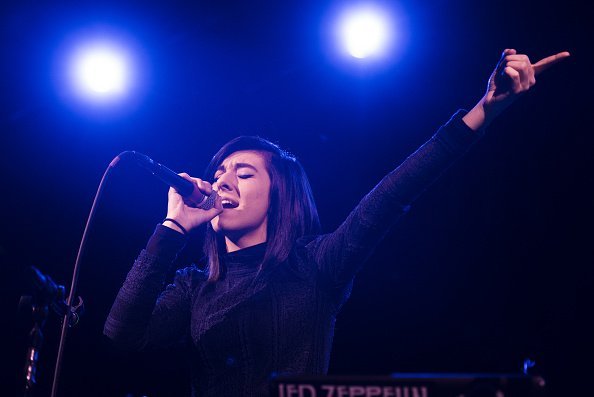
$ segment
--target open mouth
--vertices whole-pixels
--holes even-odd
[[[236,202],[228,199],[222,199],[221,203],[223,208],[226,209],[230,209],[238,207],[239,203]]]

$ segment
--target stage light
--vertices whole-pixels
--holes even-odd
[[[124,52],[115,46],[106,44],[91,44],[80,49],[75,55],[73,59],[72,72],[72,76],[75,85],[80,93],[87,96],[104,98],[121,96],[125,94],[130,71],[126,56]]]
[[[108,49],[94,49],[82,56],[77,65],[77,78],[80,84],[93,92],[100,93],[118,93],[122,91],[124,86],[126,72],[125,63],[122,58]]]
[[[68,114],[105,122],[111,122],[131,115],[138,110],[147,97],[151,74],[151,66],[145,44],[138,40],[143,35],[142,31],[131,32],[115,26],[101,23],[94,23],[70,30],[60,38],[60,42],[56,43],[51,66],[51,74],[53,87],[58,99],[69,109]]]
[[[353,57],[361,59],[365,58],[381,56],[391,41],[392,29],[389,16],[387,12],[376,6],[372,5],[360,5],[348,9],[344,11],[339,19],[338,28],[338,35],[343,44],[345,50]]]

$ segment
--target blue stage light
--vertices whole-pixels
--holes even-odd
[[[112,25],[93,24],[87,27],[74,29],[66,35],[56,47],[53,58],[52,78],[56,93],[65,106],[84,116],[109,121],[131,114],[138,109],[147,96],[151,67],[145,47],[130,33]],[[135,34],[142,36],[142,31]]]
[[[121,94],[125,88],[126,79],[128,72],[126,63],[121,55],[109,48],[92,48],[80,55],[76,62],[75,69],[75,76],[82,89],[88,90],[91,92],[101,94]]]
[[[92,98],[111,98],[124,96],[127,92],[130,75],[130,66],[125,52],[114,45],[102,43],[94,43],[85,46],[76,51],[72,61],[71,77],[76,88],[81,95]]]
[[[360,59],[374,57],[381,57],[389,46],[393,38],[393,29],[389,13],[377,6],[369,4],[364,4],[351,7],[343,11],[338,20],[337,31],[338,36],[342,43],[344,50],[353,57]]]

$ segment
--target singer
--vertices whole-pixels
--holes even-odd
[[[276,145],[258,137],[239,137],[225,144],[214,156],[202,180],[183,174],[203,195],[218,194],[212,209],[200,209],[170,188],[166,220],[157,226],[145,249],[139,255],[119,292],[105,325],[104,333],[120,345],[137,350],[171,345],[185,339],[189,341],[192,355],[192,396],[260,396],[268,394],[268,382],[272,374],[325,374],[328,368],[336,316],[349,296],[355,275],[391,225],[403,214],[415,199],[453,162],[465,153],[480,136],[489,123],[519,96],[535,84],[535,75],[570,55],[565,51],[532,64],[527,56],[508,48],[504,52],[489,79],[486,93],[469,112],[460,110],[423,145],[377,184],[334,232],[320,235],[318,215],[306,174],[298,161]],[[204,246],[205,264],[178,270],[172,283],[166,285],[165,276],[174,259],[186,242],[187,233],[206,226]]]

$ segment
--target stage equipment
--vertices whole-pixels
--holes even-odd
[[[146,169],[163,182],[172,187],[182,196],[194,203],[195,207],[207,210],[214,207],[217,192],[213,192],[208,198],[198,190],[193,183],[185,179],[170,169],[145,155],[135,151],[127,151],[120,154],[116,159],[120,158],[131,157],[135,159],[138,164]]]
[[[68,305],[64,300],[65,294],[65,287],[54,282],[50,277],[43,274],[36,268],[32,266],[30,268],[34,290],[33,295],[27,295],[21,296],[19,304],[19,310],[26,310],[31,309],[34,324],[29,335],[30,339],[30,343],[27,351],[25,369],[25,397],[33,397],[37,382],[37,365],[44,338],[43,334],[43,330],[50,308],[57,314],[68,319],[68,328],[76,325],[84,311],[83,299],[79,295],[77,304],[73,306]]]
[[[368,4],[347,8],[342,14],[339,19],[338,35],[345,49],[352,57],[361,59],[371,57],[377,57],[383,53],[391,40],[392,30],[390,18],[388,12],[375,5]]]
[[[83,49],[79,50],[75,57],[72,73],[78,87],[80,91],[93,96],[111,96],[123,94],[125,90],[129,72],[126,60],[123,51],[119,50],[112,45],[102,43],[88,46]]]
[[[208,209],[213,208],[216,195],[215,191],[207,198],[195,188],[192,183],[184,179],[165,167],[146,156],[133,151],[126,151],[121,153],[112,160],[103,175],[94,198],[79,247],[73,272],[69,296],[66,302],[61,307],[72,308],[75,295],[82,258],[85,250],[90,228],[96,212],[97,205],[100,199],[108,177],[117,164],[123,159],[134,158],[143,166],[148,169],[157,177],[172,187],[181,189],[187,198],[197,203],[197,208]],[[72,323],[78,321],[78,311],[64,310],[61,331],[52,385],[51,397],[56,397],[67,331]],[[41,310],[38,315],[41,325],[46,317],[47,310]],[[37,346],[32,356],[36,361],[38,348]],[[47,278],[40,284],[47,285],[51,279]],[[55,290],[50,283],[49,291]],[[60,291],[64,291],[64,288],[55,288]],[[83,301],[78,297],[80,304]],[[42,337],[35,339],[41,341]],[[64,296],[63,292],[58,293]]]
[[[428,374],[402,373],[389,376],[279,376],[271,382],[271,396],[278,397],[539,397],[544,396],[545,382],[541,377],[518,374]]]

